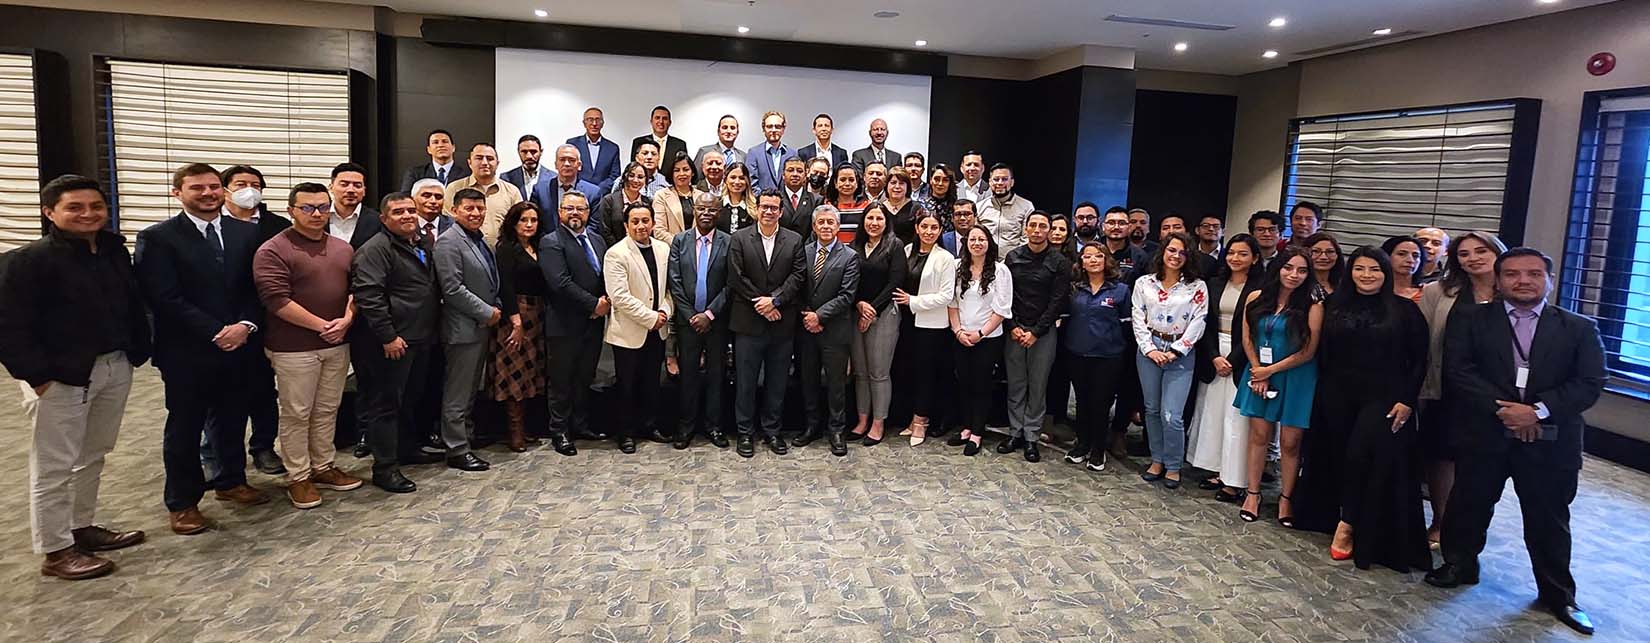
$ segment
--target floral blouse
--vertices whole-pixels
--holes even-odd
[[[1142,356],[1154,350],[1168,350],[1183,356],[1194,353],[1197,341],[1205,331],[1208,303],[1208,291],[1204,280],[1179,281],[1165,288],[1155,274],[1146,274],[1137,280],[1131,296],[1132,327]],[[1163,339],[1158,335],[1179,336],[1171,342]]]

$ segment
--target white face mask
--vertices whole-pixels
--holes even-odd
[[[250,209],[254,208],[261,203],[262,194],[260,189],[249,186],[233,192],[230,196],[231,203],[243,209]]]

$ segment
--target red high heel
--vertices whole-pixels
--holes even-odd
[[[1347,560],[1353,557],[1353,552],[1349,551],[1342,552],[1331,546],[1329,549],[1331,559],[1335,561],[1342,561]]]

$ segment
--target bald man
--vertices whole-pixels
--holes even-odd
[[[1416,231],[1413,235],[1423,243],[1427,263],[1419,268],[1420,277],[1415,282],[1419,284],[1435,280],[1442,276],[1443,269],[1446,264],[1445,254],[1450,243],[1450,237],[1446,231],[1435,227],[1425,227]]]
[[[885,167],[901,165],[904,158],[897,152],[887,148],[885,144],[889,134],[888,124],[882,118],[872,120],[869,130],[870,145],[866,147],[853,152],[851,158],[853,165],[862,172],[867,164],[874,161],[882,163]]]

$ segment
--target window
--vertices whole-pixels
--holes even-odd
[[[1650,397],[1650,215],[1650,122],[1650,90],[1595,92],[1586,95],[1560,281],[1560,304],[1597,320],[1604,342],[1611,389]]]
[[[345,72],[305,72],[141,62],[107,59],[102,145],[107,183],[116,202],[119,231],[131,241],[140,229],[174,215],[179,209],[169,194],[173,170],[190,162],[205,162],[221,170],[235,164],[253,165],[265,175],[265,201],[273,212],[284,210],[287,191],[298,181],[326,182],[332,167],[349,159],[349,82]]]
[[[1470,230],[1494,233],[1512,245],[1522,241],[1539,101],[1522,99],[1498,102],[1297,119],[1291,122],[1282,213],[1286,215],[1297,200],[1312,200],[1325,208],[1325,230],[1334,233],[1345,247],[1378,243],[1392,236],[1410,234],[1422,227],[1439,227],[1453,234]]]
[[[39,193],[41,186],[38,165],[37,131],[33,57],[26,54],[0,54],[0,251],[8,251],[39,238],[42,233]]]

